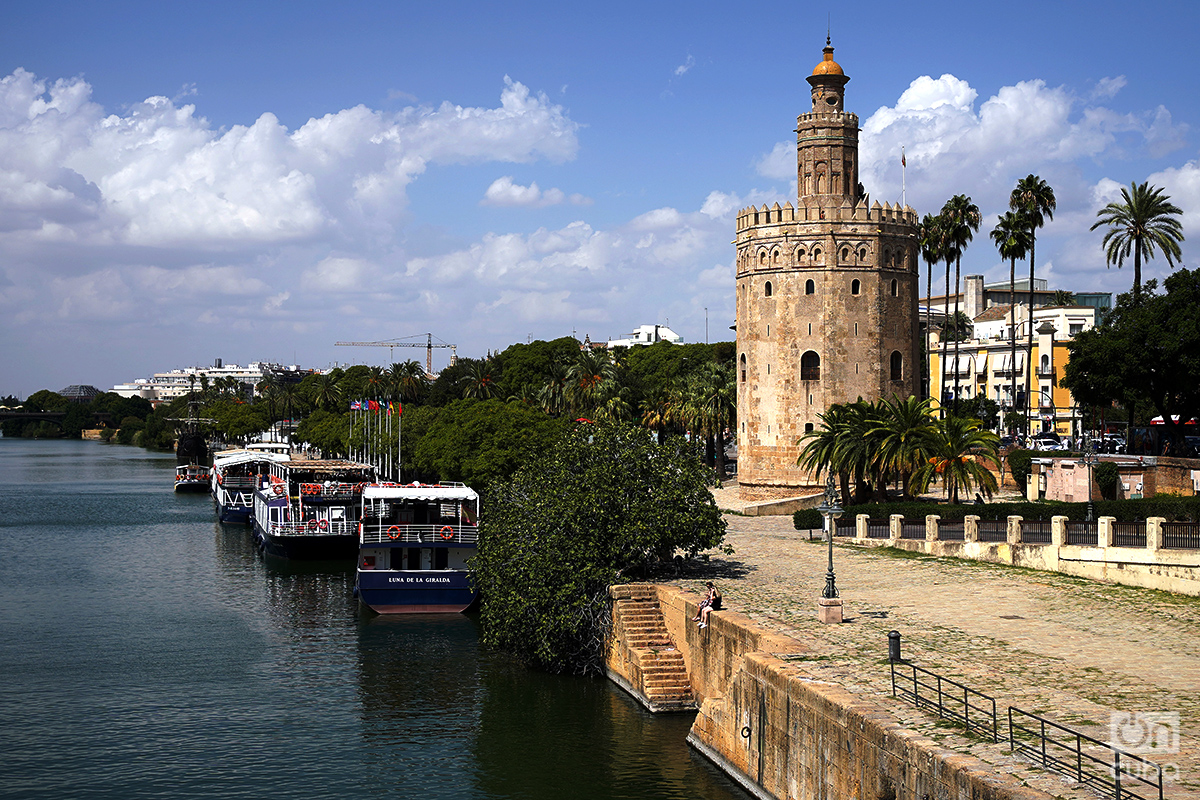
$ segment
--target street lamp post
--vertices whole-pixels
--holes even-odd
[[[1086,516],[1086,521],[1090,523],[1094,521],[1094,510],[1092,496],[1092,467],[1096,460],[1096,455],[1089,449],[1085,450],[1081,458],[1082,463],[1087,467],[1088,498]]]
[[[819,621],[823,623],[843,623],[843,614],[842,601],[836,586],[833,564],[833,540],[836,522],[842,516],[843,511],[838,502],[838,497],[833,475],[828,474],[823,501],[817,508],[824,518],[828,541],[828,563],[825,586],[818,601]]]

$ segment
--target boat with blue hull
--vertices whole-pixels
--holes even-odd
[[[254,492],[253,524],[255,540],[266,554],[282,558],[298,560],[353,560],[359,543],[358,524],[361,512],[363,488],[375,480],[375,468],[371,465],[345,460],[311,460],[294,458],[286,462],[271,463],[266,478]]]
[[[277,443],[255,443],[239,449],[221,451],[214,454],[210,487],[217,509],[219,522],[227,524],[250,524],[252,517],[254,492],[268,477],[270,464],[290,461],[289,445]]]
[[[416,484],[380,484],[363,488],[356,589],[360,601],[379,614],[447,612],[459,613],[471,606],[476,598],[468,564],[477,549],[478,535],[479,496],[475,491],[460,483]]]

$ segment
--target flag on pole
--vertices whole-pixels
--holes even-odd
[[[904,149],[902,147],[902,157],[901,161],[902,163],[902,167],[906,167],[906,158],[904,153]]]
[[[350,402],[350,410],[353,411],[361,410],[361,405],[360,401],[355,400]]]

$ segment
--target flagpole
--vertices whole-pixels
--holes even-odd
[[[902,145],[902,208],[906,207],[906,164],[905,149]]]

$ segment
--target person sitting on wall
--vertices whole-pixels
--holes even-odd
[[[707,585],[708,590],[705,597],[698,606],[698,616],[692,619],[698,622],[698,627],[703,628],[707,626],[708,617],[711,612],[721,609],[721,595],[718,589],[714,586],[712,582],[708,582]]]

